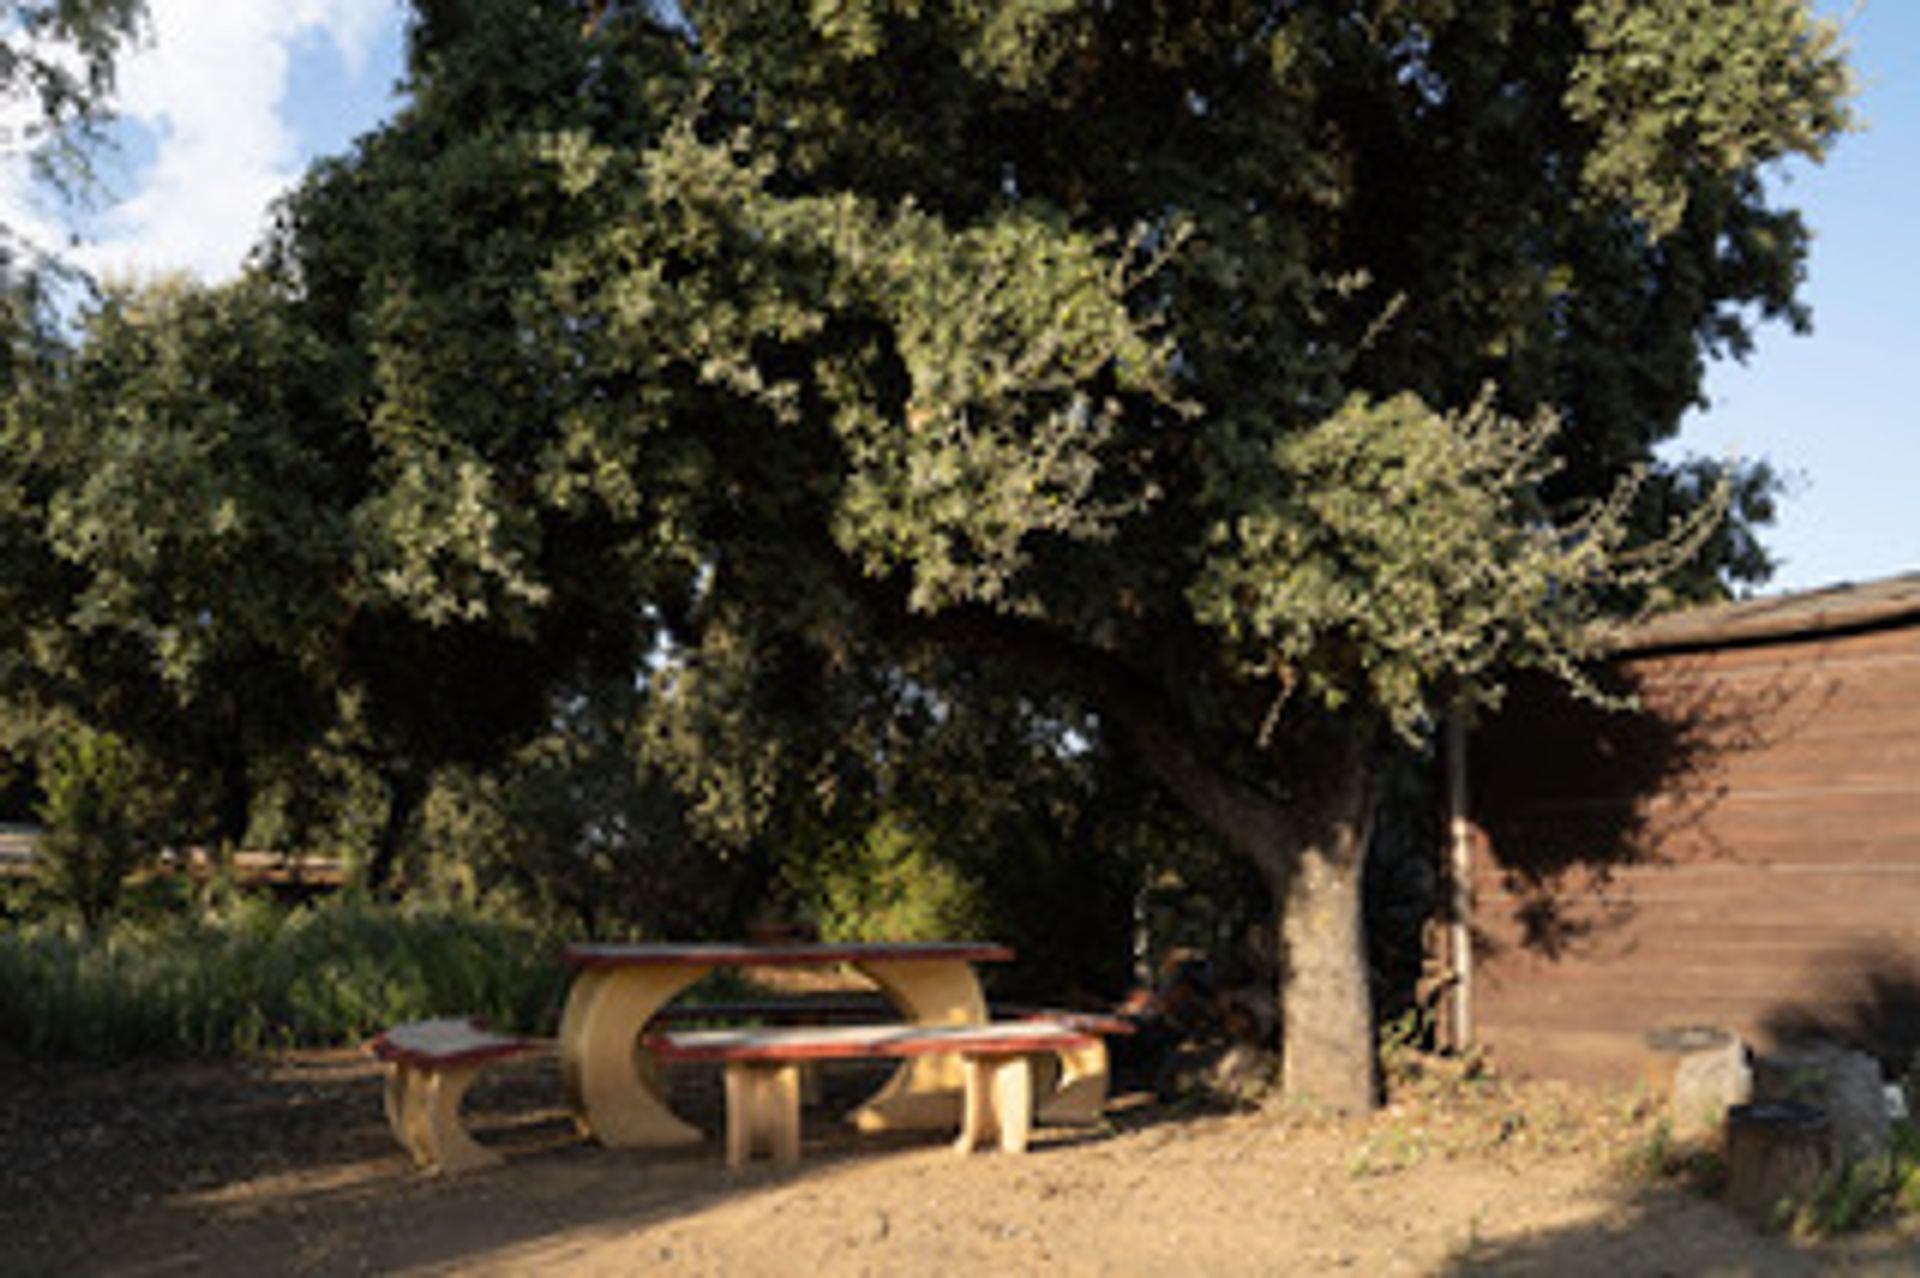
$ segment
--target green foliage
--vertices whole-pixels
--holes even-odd
[[[255,273],[226,290],[164,287],[106,298],[75,355],[37,376],[11,416],[28,481],[14,489],[70,599],[36,602],[35,665],[94,722],[219,755],[225,834],[238,837],[243,802],[352,704],[398,805],[415,807],[438,766],[492,761],[535,736],[551,688],[590,666],[631,669],[662,628],[698,652],[715,626],[797,636],[980,608],[1042,626],[1059,644],[1104,647],[1135,671],[1185,670],[1171,697],[1232,740],[1279,686],[1415,731],[1430,705],[1524,663],[1566,668],[1590,643],[1587,622],[1633,593],[1616,557],[1720,500],[1682,470],[1654,474],[1631,507],[1622,486],[1697,394],[1702,348],[1743,348],[1745,308],[1790,315],[1804,236],[1766,207],[1756,167],[1784,154],[1818,155],[1845,124],[1846,78],[1829,30],[1790,0],[1684,7],[1412,4],[1354,24],[1333,7],[1113,10],[1061,1],[821,4],[778,16],[729,0],[688,5],[677,27],[641,7],[608,16],[583,40],[572,3],[419,5],[406,108],[346,157],[320,165],[286,204]],[[812,588],[799,610],[782,609],[772,577]],[[1734,541],[1718,566],[1758,572],[1765,563]],[[237,707],[270,699],[296,712],[260,717]]]
[[[1636,1183],[1650,1183],[1672,1175],[1677,1164],[1676,1147],[1671,1121],[1663,1117],[1652,1124],[1641,1138],[1631,1143],[1618,1157],[1617,1168],[1624,1179]]]
[[[858,839],[791,869],[790,877],[797,899],[816,917],[824,938],[843,941],[936,940],[992,935],[986,928],[982,887],[967,880],[954,866],[939,859],[926,839],[885,817]]]
[[[1585,176],[1592,189],[1625,200],[1662,236],[1678,227],[1701,169],[1726,174],[1793,153],[1822,158],[1829,140],[1848,127],[1849,74],[1838,52],[1838,29],[1794,0],[1768,0],[1736,6],[1701,0],[1656,8],[1626,0],[1583,0],[1577,15],[1590,49],[1575,69],[1566,99],[1575,118],[1600,130],[1600,143],[1588,157]]]
[[[1238,484],[1211,536],[1216,550],[1192,590],[1198,617],[1221,630],[1253,674],[1273,674],[1329,705],[1375,705],[1411,737],[1452,687],[1486,685],[1497,671],[1543,665],[1571,675],[1578,661],[1599,651],[1598,635],[1585,625],[1582,595],[1596,584],[1625,584],[1617,553],[1628,534],[1624,499],[1596,508],[1581,522],[1555,524],[1537,519],[1539,486],[1555,465],[1546,452],[1555,428],[1547,421],[1527,425],[1502,418],[1481,404],[1448,420],[1406,395],[1377,406],[1356,399],[1314,428],[1277,440],[1266,479]],[[1669,549],[1649,556],[1648,576],[1659,580],[1692,548],[1682,528]]]
[[[40,755],[38,775],[45,797],[38,814],[46,829],[38,845],[38,865],[48,892],[57,900],[75,910],[87,929],[96,929],[112,914],[127,878],[161,848],[165,834],[163,784],[156,770],[118,737],[79,726],[60,733]]]
[[[1670,1119],[1662,1113],[1615,1154],[1615,1169],[1621,1178],[1638,1187],[1676,1180],[1701,1193],[1716,1194],[1724,1188],[1727,1177],[1724,1155],[1717,1141],[1707,1138],[1681,1140],[1675,1136]]]
[[[1433,1028],[1433,1013],[1428,1009],[1413,1007],[1379,1027],[1377,1054],[1384,1086],[1390,1094],[1398,1084],[1412,1082],[1420,1077],[1422,1064],[1425,1058],[1423,1044],[1430,1040]]]
[[[710,837],[666,778],[637,764],[630,725],[615,707],[633,708],[631,701],[604,690],[599,697],[579,699],[550,731],[490,770],[446,769],[424,805],[421,837],[429,881],[456,882],[465,897],[504,897],[525,913],[592,938],[736,936],[767,872],[745,851]]]
[[[564,980],[556,959],[560,939],[509,921],[464,910],[378,907],[351,898],[290,912],[258,900],[238,899],[212,914],[171,913],[146,921],[125,920],[94,934],[49,922],[8,924],[0,933],[0,1039],[33,1056],[108,1059],[162,1055],[232,1055],[299,1046],[327,1046],[357,1042],[393,1022],[430,1015],[479,1014],[503,1029],[549,1031]]]

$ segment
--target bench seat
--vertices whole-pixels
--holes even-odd
[[[1034,1060],[1054,1054],[1098,1049],[1100,1041],[1096,1033],[1055,1021],[1025,1020],[967,1025],[880,1025],[746,1028],[660,1032],[647,1036],[647,1047],[662,1061],[722,1063],[725,1067],[728,1166],[737,1168],[763,1148],[778,1162],[793,1163],[799,1158],[799,1066],[825,1060],[908,1057],[935,1054],[957,1055],[964,1063],[965,1094],[961,1131],[955,1148],[964,1154],[991,1140],[1007,1153],[1026,1149],[1033,1120]]]
[[[494,1061],[550,1049],[551,1044],[544,1040],[494,1033],[470,1018],[439,1018],[406,1023],[386,1030],[369,1042],[368,1049],[388,1067],[385,1092],[385,1111],[390,1128],[418,1165],[427,1170],[454,1172],[495,1165],[501,1156],[475,1142],[459,1117],[462,1097],[481,1069]]]

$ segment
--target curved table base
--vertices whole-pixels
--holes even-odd
[[[1096,1040],[1093,1045],[1038,1059],[1034,1111],[1036,1120],[1055,1124],[1090,1126],[1101,1121],[1110,1088],[1110,1067],[1105,1040]]]
[[[711,970],[697,965],[611,967],[579,972],[570,991],[558,1036],[564,1079],[581,1130],[609,1147],[665,1146],[695,1143],[703,1139],[701,1131],[674,1115],[664,1101],[653,1060],[638,1044],[638,1035],[659,1008]]]
[[[875,1094],[848,1116],[862,1131],[911,1130],[952,1127],[963,1119],[966,1075],[961,1059],[951,1056],[920,1056],[905,1061]],[[976,972],[967,962],[933,963],[868,960],[855,965],[887,995],[910,1024],[925,1025],[985,1023],[989,1016]]]

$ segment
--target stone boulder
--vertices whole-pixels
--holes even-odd
[[[1757,1059],[1754,1068],[1754,1093],[1757,1100],[1797,1102],[1818,1107],[1828,1116],[1835,1153],[1846,1162],[1871,1157],[1886,1152],[1890,1130],[1890,1117],[1885,1084],[1876,1058],[1828,1041],[1811,1041],[1781,1047]]]
[[[1675,1138],[1689,1140],[1718,1135],[1730,1109],[1754,1099],[1754,1079],[1745,1042],[1729,1033],[1711,1045],[1682,1053],[1673,1068],[1670,1102],[1670,1124]]]

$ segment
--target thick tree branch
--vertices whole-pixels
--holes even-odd
[[[865,575],[836,553],[835,566],[860,604],[901,635],[952,650],[980,654],[1015,667],[1044,686],[1081,696],[1120,729],[1152,774],[1197,820],[1257,866],[1270,885],[1283,885],[1292,875],[1288,849],[1296,844],[1296,830],[1279,800],[1209,758],[1199,728],[1164,689],[1112,652],[1043,624],[976,605],[955,606],[927,615],[909,610],[902,593]]]

